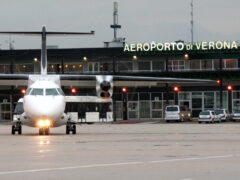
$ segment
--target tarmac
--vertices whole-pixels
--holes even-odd
[[[240,123],[203,124],[191,123],[171,123],[169,124],[161,123],[146,122],[138,124],[104,124],[82,125],[77,126],[77,135],[65,135],[65,126],[58,128],[52,128],[49,136],[38,136],[38,128],[32,128],[23,126],[23,135],[10,135],[11,126],[5,125],[0,125],[0,179],[25,179],[44,180],[55,179],[111,180],[199,180],[212,179],[223,180],[240,179]]]

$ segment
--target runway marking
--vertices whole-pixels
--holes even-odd
[[[66,167],[52,168],[34,169],[27,170],[9,171],[0,171],[0,175],[5,175],[21,173],[30,173],[48,171],[56,171],[60,170],[79,169],[89,168],[106,167],[114,166],[133,165],[139,165],[146,164],[165,163],[169,162],[188,161],[201,160],[216,159],[225,158],[236,157],[240,157],[240,154],[235,154],[237,155],[227,155],[215,156],[211,156],[191,158],[172,159],[159,160],[155,161],[146,161],[128,162],[113,163],[103,164],[96,164],[86,165],[74,166]]]

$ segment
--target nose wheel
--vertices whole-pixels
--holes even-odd
[[[76,134],[76,125],[74,124],[67,123],[66,128],[66,134],[70,134],[71,131],[73,133],[71,134]]]
[[[12,133],[11,131],[12,135],[14,135],[16,131],[17,131],[19,135],[22,134],[22,129],[21,122],[18,122],[14,125],[12,125]]]
[[[39,135],[49,135],[50,128],[48,127],[41,127],[43,128],[39,128]]]

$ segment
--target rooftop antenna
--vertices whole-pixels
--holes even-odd
[[[117,29],[120,29],[121,27],[121,25],[118,25],[118,3],[116,2],[114,2],[113,7],[113,25],[109,26],[114,29],[114,41],[113,39],[114,42],[118,41],[117,36]]]
[[[194,18],[193,9],[193,0],[191,0],[190,6],[191,8],[191,22],[190,20],[191,28],[191,42],[193,45],[194,39],[194,23],[193,16]]]

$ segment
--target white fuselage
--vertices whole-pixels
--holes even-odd
[[[28,87],[27,92],[23,99],[23,103],[24,113],[21,118],[22,124],[33,127],[38,127],[38,123],[40,120],[45,121],[47,120],[51,122],[50,128],[51,127],[57,127],[66,124],[67,120],[66,114],[64,112],[66,103],[65,102],[65,97],[63,93],[60,92],[62,92],[61,87],[52,81],[42,80],[38,80],[30,86]]]

